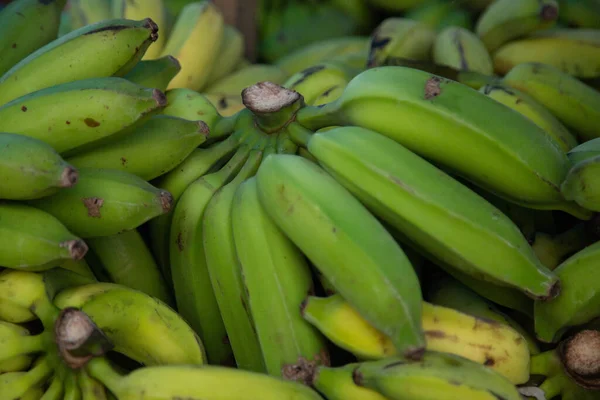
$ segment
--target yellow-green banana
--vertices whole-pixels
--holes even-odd
[[[47,212],[60,220],[68,229],[82,237],[92,237],[113,235],[126,230],[134,229],[153,218],[170,211],[173,199],[169,192],[155,187],[135,175],[123,171],[103,169],[80,169],[80,181],[73,187],[64,189],[56,194],[40,199],[29,201],[31,205]]]
[[[357,363],[351,363],[343,366],[334,368],[325,366],[318,366],[313,377],[312,384],[315,389],[324,395],[326,399],[331,400],[388,400],[378,392],[355,384],[353,378],[353,371],[360,365]]]
[[[322,96],[335,88],[339,87],[343,89],[354,76],[350,70],[334,63],[326,62],[312,66],[289,77],[282,85],[285,88],[296,91],[302,95],[306,104],[311,105],[315,105],[320,101]],[[336,92],[341,95],[341,89]],[[330,97],[332,102],[335,98]]]
[[[555,269],[570,256],[593,243],[593,239],[588,233],[585,224],[580,223],[559,234],[552,235],[544,232],[536,232],[533,240],[532,247],[540,260],[550,269]]]
[[[207,82],[209,85],[232,73],[241,60],[243,59],[245,47],[244,37],[241,31],[233,25],[225,24],[223,28],[223,36],[219,51],[208,78],[207,77]]]
[[[574,165],[588,159],[593,158],[600,155],[600,138],[596,138],[582,143],[575,147],[570,150],[567,154],[569,158],[573,165]]]
[[[245,106],[239,94],[233,95],[227,95],[212,93],[205,93],[204,95],[207,100],[212,104],[221,116],[226,117],[232,116],[245,108]]]
[[[46,356],[42,356],[40,361],[27,372],[15,372],[5,373],[0,375],[0,392],[5,399],[22,399],[23,397],[31,387],[40,386],[52,376],[53,370],[50,362]]]
[[[55,320],[60,311],[52,304],[47,292],[43,275],[39,273],[28,271],[22,271],[10,269],[6,269],[0,272],[0,304],[2,304],[0,318],[8,322],[19,323],[30,321],[36,318],[40,319],[46,329],[51,331]],[[4,311],[9,309],[9,307],[15,310],[27,310],[35,317],[21,320],[12,319],[9,317],[17,315],[16,312],[5,315]]]
[[[420,4],[411,8],[404,14],[404,17],[413,20],[423,23],[433,29],[436,29],[445,17],[456,8],[455,2],[443,0],[425,0]]]
[[[71,152],[87,147],[93,147],[97,142],[119,133],[125,128],[159,111],[166,105],[165,94],[155,89],[145,88],[121,78],[109,77],[82,80],[58,85],[29,94],[14,100],[0,107],[0,131],[22,134],[48,143],[58,152],[68,157]]]
[[[559,7],[556,0],[496,0],[489,5],[482,13],[477,20],[475,28],[475,32],[481,39],[489,51],[493,52],[505,43],[536,31],[550,28],[556,23],[559,13]]]
[[[566,201],[558,189],[570,167],[567,156],[535,123],[494,100],[464,85],[415,69],[403,67],[378,67],[362,72],[350,81],[340,99],[320,107],[308,106],[297,111],[296,121],[309,129],[314,130],[328,126],[353,125],[371,129],[391,138],[417,154],[442,166],[486,189],[506,199],[531,208],[564,210],[584,219],[590,218],[590,214],[574,203]],[[412,122],[398,125],[398,119]]]
[[[68,9],[64,11],[70,15],[70,30],[78,29],[85,26],[107,20],[112,19],[111,4],[111,0],[70,0]]]
[[[0,78],[0,105],[29,93],[64,83],[85,79],[124,75],[138,62],[148,47],[157,37],[157,26],[151,19],[138,21],[122,20],[107,20],[75,30],[51,42],[35,51],[15,65]],[[44,70],[43,74],[38,72]]]
[[[600,28],[600,3],[596,0],[558,0],[559,6],[560,7],[559,20],[567,25],[582,28]]]
[[[286,79],[287,75],[282,69],[275,65],[265,64],[252,64],[244,68],[237,70],[230,74],[215,82],[211,82],[203,91],[204,93],[237,96],[241,96],[242,90],[258,82],[264,81],[268,81],[279,84],[283,83]]]
[[[44,45],[56,39],[59,29],[61,12],[67,0],[50,0],[46,1],[34,0],[15,0],[0,11],[0,77],[21,60]]]
[[[435,63],[452,67],[459,70],[473,71],[487,75],[492,75],[494,71],[491,58],[485,46],[475,34],[464,28],[452,26],[441,30],[437,35],[433,44],[433,59]]]
[[[124,77],[126,79],[137,84],[146,87],[155,88],[162,91],[166,90],[170,81],[182,70],[178,60],[170,55],[167,55],[162,57],[150,60],[144,60],[137,63]]]
[[[449,11],[440,21],[436,27],[438,32],[446,28],[453,26],[457,27],[461,27],[470,31],[473,31],[473,16],[469,9],[461,8],[456,8]]]
[[[177,18],[162,51],[160,56],[171,55],[180,62],[181,70],[169,83],[168,89],[179,88],[186,88],[194,90],[201,90],[206,84],[220,48],[223,35],[224,20],[223,16],[214,3],[210,1],[200,1],[187,4]]]
[[[119,170],[131,173],[145,180],[152,180],[170,171],[182,162],[197,147],[206,141],[209,131],[208,125],[201,121],[191,121],[181,118],[164,115],[155,115],[147,120],[134,126],[126,133],[112,141],[94,148],[86,152],[78,153],[66,160],[77,168],[93,168]]]
[[[577,163],[572,167],[561,186],[561,191],[566,198],[574,201],[581,206],[589,210],[600,212],[600,180],[597,178],[600,171],[600,156],[596,156]]]
[[[40,400],[64,400],[64,385],[62,377],[57,374],[55,374],[51,379],[46,390],[44,394]]]
[[[389,336],[400,351],[418,359],[426,343],[421,328],[421,294],[418,279],[407,257],[395,241],[375,217],[341,185],[321,168],[305,158],[294,155],[279,154],[268,156],[263,162],[257,174],[257,185],[261,204],[276,224],[290,239],[335,286],[339,293],[343,296],[374,326]]]
[[[105,387],[97,380],[93,378],[89,375],[85,369],[80,369],[75,372],[77,376],[77,382],[80,389],[81,390],[82,400],[107,400],[107,396]]]
[[[0,347],[0,375],[7,372],[18,372],[28,370],[32,360],[32,355],[44,351],[47,343],[47,339],[48,335],[41,334],[30,336],[30,331],[23,326],[0,320],[0,343],[2,343],[2,347]]]
[[[201,94],[193,90],[184,88],[167,90],[166,95],[167,105],[161,112],[162,114],[185,119],[192,121],[200,120],[208,125],[210,132],[213,132],[216,125],[222,118],[218,111],[209,99]]]

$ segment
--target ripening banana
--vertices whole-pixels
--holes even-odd
[[[581,79],[600,78],[600,29],[570,29],[557,29],[539,32],[523,39],[512,41],[499,48],[493,55],[494,68],[495,72],[501,75],[506,75],[515,65],[531,62],[538,62],[554,66],[564,72]]]
[[[46,143],[36,139],[22,135],[9,133],[0,133],[0,152],[2,156],[0,160],[0,199],[25,200],[43,197],[54,193],[63,188],[70,187],[77,183],[78,177],[78,171],[61,157],[51,146]]]
[[[148,48],[142,58],[142,60],[153,60],[159,58],[161,53],[170,34],[169,29],[169,17],[165,2],[173,0],[145,0],[141,1],[131,0],[110,0],[109,3],[112,3],[112,12],[113,18],[121,18],[129,20],[141,20],[145,18],[150,18],[158,25],[158,38]]]
[[[551,301],[545,302],[536,302],[534,310],[535,324],[535,331],[538,339],[544,342],[554,343],[560,340],[568,328],[586,323],[599,316],[600,304],[600,291],[596,275],[598,271],[597,265],[600,258],[600,242],[596,242],[571,256],[560,265],[554,271],[561,280],[561,295]]]
[[[339,87],[343,89],[354,76],[350,70],[334,63],[326,63],[317,64],[295,74],[288,78],[282,85],[285,88],[296,91],[302,95],[306,104],[310,105],[314,105],[317,100],[334,88]],[[341,94],[342,90],[336,93]],[[330,102],[336,99],[331,98]]]
[[[35,51],[15,65],[0,78],[0,105],[29,93],[61,84],[85,79],[124,75],[138,62],[148,47],[157,37],[157,26],[151,19],[138,21],[122,20],[107,20],[75,30],[51,42]]]
[[[563,182],[561,186],[561,191],[566,198],[574,201],[581,206],[589,210],[600,212],[600,179],[597,178],[600,171],[600,156],[596,156],[574,164]]]
[[[5,373],[0,375],[0,392],[5,399],[23,399],[23,396],[33,387],[42,386],[53,374],[53,369],[48,356],[42,355],[36,365],[35,364],[28,372],[15,372]]]
[[[172,364],[204,364],[206,360],[203,343],[182,317],[160,300],[139,291],[120,285],[109,287],[102,283],[95,283],[65,289],[66,295],[61,292],[57,296],[64,296],[60,302],[61,308],[78,307],[89,317],[114,345],[114,350],[146,366]],[[100,287],[98,291],[84,300],[83,304],[79,301],[74,302],[69,300],[78,300],[77,292],[89,293],[96,286]]]
[[[536,31],[551,28],[557,21],[559,14],[559,7],[556,0],[494,0],[482,13],[479,17],[476,23],[475,32],[481,39],[491,54],[505,43],[509,42],[519,37],[524,36]]]
[[[435,31],[424,23],[406,18],[394,17],[389,17],[384,20],[376,27],[371,36],[370,47],[368,59],[368,65],[372,67],[380,65],[385,62],[387,58],[406,58],[414,60],[429,60],[431,51],[436,35]]]
[[[400,351],[410,356],[418,358],[426,343],[421,328],[421,293],[418,279],[407,257],[389,233],[369,211],[329,174],[309,160],[295,155],[278,154],[268,156],[261,165],[257,174],[257,183],[260,202],[275,223],[349,302],[375,327],[388,335]]]
[[[43,352],[49,338],[48,334],[31,335],[29,330],[23,326],[0,320],[0,342],[2,345],[0,348],[0,375],[7,372],[18,372],[28,370],[32,360],[33,354]]]
[[[158,89],[162,91],[166,90],[170,81],[181,71],[181,65],[177,59],[169,55],[154,59],[139,61],[128,73],[124,75],[124,78],[132,82],[145,87],[154,88]]]
[[[567,126],[579,135],[580,143],[600,136],[598,128],[600,121],[600,92],[590,87],[573,77],[550,65],[539,63],[523,63],[512,68],[503,79],[503,83],[529,95],[545,107]]]
[[[559,20],[567,25],[582,28],[591,28],[596,29],[600,28],[600,3],[596,0],[558,0],[559,6],[560,7]]]
[[[136,228],[152,218],[170,212],[172,205],[172,197],[169,192],[155,187],[135,175],[123,171],[91,168],[80,170],[80,181],[74,186],[63,190],[51,196],[28,202],[33,206],[45,211],[57,218],[72,232],[84,238],[113,235],[123,231]]]
[[[121,78],[109,77],[82,80],[54,86],[23,96],[0,107],[0,131],[21,134],[44,141],[53,147],[56,151],[64,156],[68,156],[70,152],[93,146],[99,141],[120,132],[125,128],[158,112],[166,105],[165,95],[157,90],[140,86]]]
[[[78,29],[85,26],[107,20],[112,19],[111,6],[111,0],[70,0],[68,9],[64,11],[70,16],[70,30]]]
[[[168,89],[181,88],[186,88],[194,90],[201,90],[206,84],[219,51],[223,35],[224,19],[220,11],[212,1],[199,1],[187,4],[178,16],[160,55],[172,55],[180,62],[181,70],[169,83]]]
[[[266,400],[322,400],[320,396],[313,390],[304,385],[263,374],[237,369],[211,365],[201,366],[169,365],[140,368],[124,376],[117,372],[106,358],[97,358],[90,361],[86,367],[89,374],[100,382],[116,395],[119,400],[160,400],[201,398],[207,400],[257,399]]]
[[[502,399],[507,400],[521,400],[522,398],[517,389],[509,380],[495,371],[480,364],[456,355],[431,351],[426,351],[422,359],[414,360],[404,357],[396,357],[375,361],[361,363],[355,370],[353,374],[354,380],[357,385],[377,391],[390,400],[453,400],[457,399],[488,400]]]
[[[275,65],[267,64],[252,64],[244,68],[237,70],[215,82],[211,82],[207,87],[203,89],[203,93],[237,96],[241,96],[242,90],[258,82],[264,81],[268,81],[279,84],[283,83],[287,78],[287,74],[281,69]]]
[[[244,56],[245,46],[244,37],[241,31],[233,25],[225,24],[223,28],[223,36],[218,54],[210,72],[207,82],[211,84],[232,73]]]
[[[145,121],[132,127],[115,139],[105,144],[67,158],[68,162],[77,168],[93,168],[119,170],[131,173],[145,180],[152,180],[170,171],[182,162],[196,148],[205,142],[209,134],[209,128],[203,121],[197,120],[192,121],[181,118],[158,114],[151,117]]]
[[[572,164],[574,165],[588,159],[593,158],[600,155],[600,138],[596,138],[582,143],[575,147],[570,150],[567,154]]]
[[[193,90],[184,88],[178,88],[165,91],[167,103],[166,107],[161,112],[162,114],[185,119],[192,121],[200,120],[207,124],[213,138],[216,125],[222,118],[218,111],[208,98]]]
[[[59,29],[61,12],[67,0],[16,0],[5,6],[0,12],[0,77],[17,63],[39,48],[56,39]]]
[[[441,30],[437,35],[433,44],[432,54],[435,63],[452,67],[459,70],[473,71],[487,75],[492,75],[494,71],[491,58],[486,48],[477,35],[466,29],[454,26]]]
[[[328,126],[353,125],[373,130],[391,138],[417,154],[508,200],[531,208],[564,210],[583,219],[590,218],[589,212],[562,197],[559,188],[570,167],[567,156],[534,122],[481,93],[466,86],[417,69],[401,67],[382,67],[366,70],[352,79],[339,99],[320,107],[308,106],[300,109],[296,115],[296,121],[310,130],[316,130]],[[398,120],[419,122],[398,124]]]
[[[215,93],[205,93],[204,96],[215,108],[220,115],[224,117],[228,117],[234,115],[245,108],[240,95],[227,95]]]
[[[353,378],[353,372],[360,365],[357,363],[351,363],[340,367],[335,367],[319,366],[316,370],[312,380],[312,384],[315,389],[325,396],[326,400],[388,400],[378,392],[367,388],[356,385]]]

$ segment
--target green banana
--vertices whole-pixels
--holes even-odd
[[[554,270],[564,261],[570,256],[586,247],[594,242],[594,238],[589,235],[586,228],[586,224],[580,223],[565,231],[558,234],[551,235],[544,232],[536,232],[532,243],[532,247],[537,256],[548,268]]]
[[[41,47],[56,39],[59,30],[61,10],[65,7],[66,0],[48,0],[44,1],[34,0],[17,0],[12,2],[0,11],[0,77],[21,60]]]
[[[64,400],[64,386],[62,378],[55,374],[52,378],[44,394],[39,400]]]
[[[107,400],[106,390],[104,386],[97,380],[89,376],[89,375],[85,369],[81,369],[76,372],[78,385],[81,390],[82,396],[82,400]]]
[[[370,214],[366,208],[328,174],[312,162],[296,155],[268,155],[257,172],[257,180],[260,202],[275,223],[290,239],[333,284],[342,296],[375,327],[389,336],[400,352],[416,358],[422,353],[425,343],[420,324],[421,304],[421,294],[418,279],[403,251],[376,218]]]
[[[141,87],[122,78],[109,77],[89,79],[58,85],[23,96],[0,107],[0,131],[22,134],[49,143],[58,153],[68,157],[70,153],[89,147],[95,147],[96,143],[118,133],[127,127],[150,116],[166,106],[165,94],[157,90]]]
[[[27,372],[13,372],[0,375],[0,393],[7,399],[21,399],[24,394],[33,386],[40,386],[52,376],[53,370],[47,356],[42,356],[40,362]]]
[[[266,64],[252,64],[244,68],[237,70],[215,82],[211,82],[207,87],[203,89],[204,93],[212,94],[231,95],[240,96],[243,89],[258,82],[264,81],[268,81],[280,84],[284,82],[287,78],[287,74],[276,65]]]
[[[425,0],[367,0],[367,3],[378,8],[392,12],[405,11],[415,7],[417,7],[425,2]]]
[[[433,44],[433,59],[435,63],[452,67],[459,70],[474,71],[486,75],[492,75],[494,71],[491,57],[482,41],[472,32],[464,28],[452,26],[440,31],[437,35]]]
[[[218,122],[222,119],[217,110],[207,98],[194,90],[183,88],[167,90],[166,94],[167,106],[162,110],[161,114],[186,119],[192,121],[200,120],[208,125],[210,132],[213,132]]]
[[[126,79],[137,84],[145,87],[156,88],[162,91],[166,90],[170,81],[181,71],[181,65],[177,59],[169,55],[151,60],[143,60],[137,63],[124,77]]]
[[[357,367],[353,374],[354,380],[357,385],[374,390],[392,400],[450,400],[460,398],[479,399],[483,400],[490,399],[522,400],[521,396],[514,385],[500,374],[480,364],[452,354],[427,351],[421,360],[416,361],[403,357],[395,357],[377,361],[364,362]]]
[[[333,367],[319,366],[316,370],[313,378],[312,385],[329,400],[388,400],[378,392],[355,384],[353,378],[353,372],[360,365],[357,363],[351,363],[340,367]]]
[[[157,26],[152,20],[146,19],[141,21],[119,20],[106,20],[77,29],[51,42],[35,51],[15,65],[0,78],[0,105],[29,93],[64,83],[85,79],[124,75],[137,63],[148,47],[157,37]]]
[[[417,21],[425,24],[435,30],[447,15],[452,11],[456,9],[456,5],[455,2],[451,2],[444,0],[425,0],[420,4],[410,9],[404,14],[405,18]]]
[[[69,8],[65,12],[70,15],[71,30],[80,28],[92,24],[111,19],[112,18],[111,7],[111,0],[69,0]]]
[[[39,352],[43,350],[45,345],[44,341],[39,339],[43,338],[43,335],[31,336],[28,329],[20,325],[0,320],[0,341],[2,344],[2,348],[0,348],[0,374],[8,372],[19,372],[28,368],[32,361],[31,353]]]
[[[232,227],[236,251],[251,313],[264,359],[267,374],[310,385],[312,371],[319,365],[329,365],[329,357],[324,336],[308,322],[303,319],[299,309],[307,293],[313,292],[313,287],[310,270],[301,252],[272,221],[260,203],[256,181],[253,176],[241,184],[235,193],[232,206]]]
[[[600,3],[596,0],[558,0],[560,12],[559,15],[559,21],[566,23],[567,25],[582,28],[600,28]]]
[[[312,131],[329,126],[353,125],[373,130],[393,139],[415,153],[444,167],[486,189],[508,200],[531,208],[564,210],[583,219],[590,219],[590,213],[562,197],[559,188],[570,167],[567,156],[535,123],[492,99],[464,85],[415,69],[403,67],[378,67],[362,72],[350,81],[340,99],[320,107],[303,107],[296,115],[296,121]],[[398,124],[398,119],[419,122]]]
[[[91,168],[119,170],[131,173],[145,180],[152,180],[170,171],[182,162],[197,147],[205,142],[209,133],[208,125],[201,121],[190,121],[180,118],[163,115],[154,115],[145,121],[130,128],[118,138],[108,143],[96,147],[86,152],[78,153],[71,157],[67,158],[68,162],[78,168]]]
[[[349,69],[330,62],[325,62],[310,67],[291,76],[281,85],[285,88],[296,91],[302,95],[306,104],[314,106],[320,97],[337,87],[344,88],[355,75]],[[341,90],[337,92],[341,95]]]
[[[55,267],[63,261],[70,259],[78,260],[84,257],[88,249],[86,243],[71,232],[61,221],[45,211],[21,203],[1,202],[0,207],[0,265],[8,268],[38,271]]]
[[[593,158],[600,155],[600,138],[596,138],[585,142],[578,145],[570,150],[567,154],[572,164],[575,165],[585,160]]]
[[[172,196],[166,191],[157,188],[135,175],[126,172],[115,170],[91,169],[80,169],[80,181],[74,186],[63,190],[51,196],[29,202],[32,206],[43,210],[61,220],[68,229],[82,237],[92,237],[113,235],[123,231],[136,228],[152,218],[170,211],[172,204]]]
[[[159,269],[150,251],[138,230],[134,229],[115,235],[87,239],[88,246],[98,258],[102,264],[103,268],[110,277],[111,281],[145,293],[168,304],[173,305],[172,297]]]
[[[443,17],[436,27],[438,32],[446,28],[453,26],[457,27],[461,27],[470,31],[474,29],[472,21],[473,17],[470,11],[466,9],[462,8],[455,8],[457,9],[450,10],[450,12]]]
[[[598,173],[600,170],[600,155],[575,164],[566,177],[561,186],[561,191],[566,198],[574,201],[581,206],[589,210],[600,212],[600,180],[598,180]]]
[[[39,318],[45,328],[51,329],[59,312],[57,308],[52,304],[47,293],[43,275],[35,272],[10,269],[6,269],[0,272],[0,304],[2,304],[0,318],[8,322],[19,323],[28,322],[33,320]],[[16,312],[10,313],[3,313],[9,309],[18,310],[25,310],[32,314],[34,318],[22,318],[21,320],[10,318],[16,316],[24,316],[22,311],[20,315]]]
[[[2,154],[0,161],[0,198],[14,200],[25,200],[43,197],[54,193],[63,188],[70,187],[76,184],[78,179],[78,172],[72,165],[68,163],[48,144],[39,140],[22,135],[7,133],[0,133],[0,150]]]
[[[577,79],[550,65],[539,63],[524,63],[516,66],[503,77],[503,83],[528,94],[549,110],[568,127],[573,129],[578,135],[581,142],[589,140],[600,136],[597,128],[600,123],[600,93]]]
[[[521,36],[524,36],[536,31],[551,28],[557,21],[559,14],[559,7],[556,0],[496,0],[489,5],[482,13],[477,20],[475,28],[475,32],[481,39],[491,54],[502,45]]]

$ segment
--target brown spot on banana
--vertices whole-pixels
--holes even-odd
[[[82,201],[84,205],[88,211],[88,216],[89,216],[93,218],[101,218],[101,215],[100,210],[103,205],[104,201],[102,198],[95,197],[91,197],[89,198],[83,198]]]
[[[90,127],[94,128],[99,126],[100,124],[100,123],[92,118],[88,118],[90,117],[84,119],[84,123],[89,127]]]
[[[441,94],[441,87],[440,87],[442,80],[438,77],[430,77],[432,78],[428,79],[425,85],[424,92],[425,90],[424,99],[429,100],[438,96]]]

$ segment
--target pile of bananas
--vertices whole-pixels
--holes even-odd
[[[264,1],[260,3],[261,58],[255,63],[246,59],[244,37],[211,1],[51,0],[13,0],[0,11],[0,400],[175,400],[303,400],[600,399],[600,90],[600,6],[596,0],[474,0]]]

